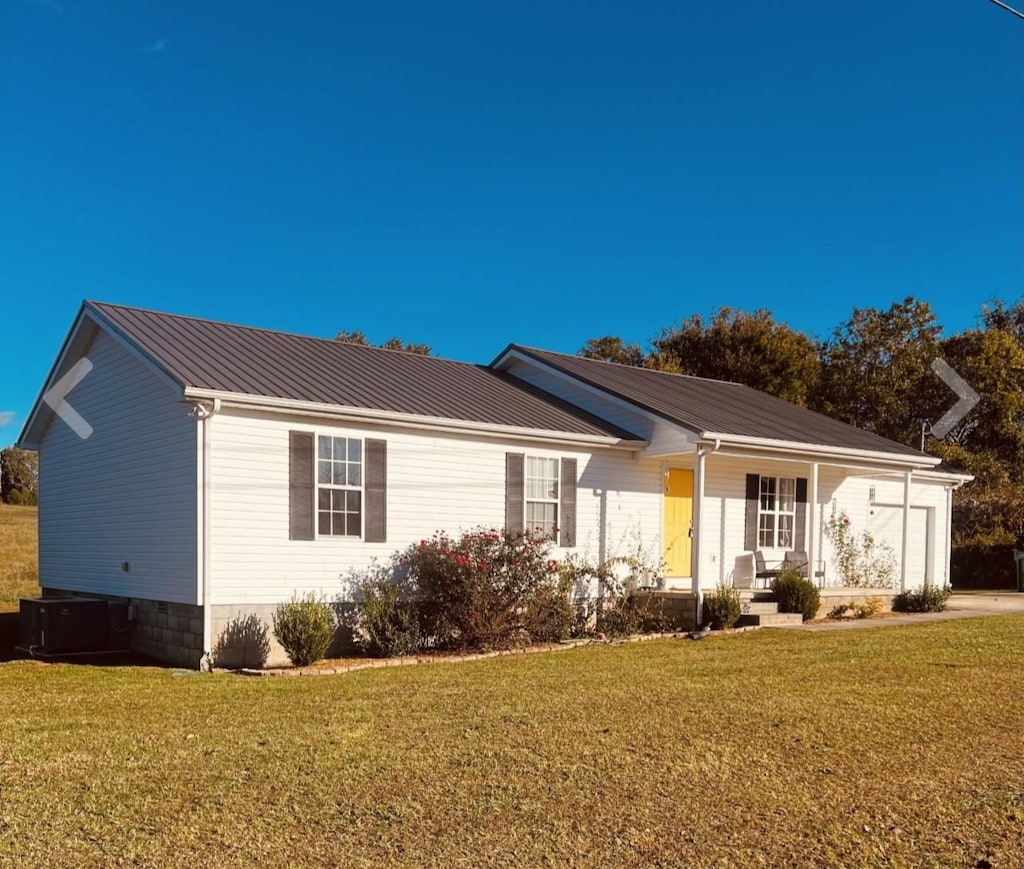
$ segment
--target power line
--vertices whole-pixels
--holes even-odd
[[[1024,20],[1024,12],[1021,12],[1003,3],[998,0],[991,0],[989,1],[1006,10],[1020,18]]]

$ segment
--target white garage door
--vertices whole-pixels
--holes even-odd
[[[910,513],[909,544],[908,587],[921,585],[929,576],[929,554],[930,550],[929,517],[931,511],[927,508],[912,508]],[[902,534],[903,512],[902,507],[882,506],[876,505],[872,507],[871,532],[878,543],[887,543],[895,554],[897,585],[899,580],[902,543]]]

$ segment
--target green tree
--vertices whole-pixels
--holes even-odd
[[[375,346],[385,349],[394,350],[427,356],[432,355],[432,348],[426,344],[410,342],[404,342],[396,337],[392,337],[378,345],[372,344],[363,332],[358,330],[342,331],[335,336],[336,341],[362,346]]]
[[[613,336],[604,336],[599,338],[591,338],[580,349],[577,355],[586,358],[602,360],[614,363],[639,367],[643,365],[645,360],[644,354],[639,344],[625,344],[621,338]]]
[[[708,378],[738,382],[803,406],[807,405],[815,390],[820,371],[817,342],[808,336],[774,320],[769,310],[759,309],[751,313],[720,307],[706,323],[700,315],[694,315],[677,326],[666,328],[651,342],[654,349],[648,361],[649,367]]]
[[[929,440],[927,449],[946,461],[975,475],[975,480],[956,494],[954,514],[954,535],[957,542],[1024,544],[1024,343],[1012,321],[997,322],[983,315],[984,327],[965,331],[942,341],[942,356],[978,393],[981,400],[966,418],[941,442]],[[954,397],[947,390],[947,406]]]
[[[24,450],[11,446],[0,451],[0,499],[5,503],[38,504],[38,454],[33,451]]]
[[[837,328],[823,347],[821,376],[813,404],[815,408],[835,418],[907,445],[920,446],[921,420],[936,420],[944,409],[941,388],[950,393],[930,368],[932,361],[940,355],[941,329],[929,304],[908,297],[883,311],[874,308],[854,309],[850,319]]]

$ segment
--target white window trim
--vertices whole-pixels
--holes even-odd
[[[758,479],[757,543],[760,549],[790,550],[794,548],[796,536],[796,501],[797,481],[796,477],[765,475],[761,474]],[[775,509],[765,509],[762,505],[762,482],[765,478],[775,480]],[[770,515],[774,517],[773,528],[773,539],[771,544],[763,544],[761,537],[761,518],[765,515]],[[792,510],[780,510],[782,484],[784,480],[792,484]],[[779,544],[779,535],[780,517],[790,517],[791,521],[790,526],[791,539],[789,544]]]
[[[556,541],[558,537],[558,528],[561,517],[561,457],[542,454],[531,454],[527,453],[524,457],[523,484],[523,528],[531,534],[537,529],[529,521],[528,517],[529,509],[529,504],[553,504],[555,508],[554,512],[555,518],[551,538]],[[555,462],[554,478],[556,493],[555,498],[535,498],[529,497],[529,486],[530,476],[529,471],[531,459],[540,459]]]
[[[315,431],[314,436],[314,459],[313,466],[314,500],[313,506],[315,539],[342,541],[363,541],[365,536],[366,516],[366,466],[365,462],[366,438],[361,434]],[[319,482],[319,464],[321,460],[319,453],[320,437],[336,439],[343,438],[347,441],[358,440],[360,444],[360,453],[359,460],[361,481],[360,486],[328,484]],[[359,535],[320,533],[320,521],[319,494],[321,489],[360,492]]]

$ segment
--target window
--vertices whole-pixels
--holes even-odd
[[[796,478],[760,476],[759,488],[758,519],[758,545],[763,548],[793,548],[794,538],[796,503]]]
[[[323,535],[360,537],[362,532],[363,490],[363,467],[362,440],[358,438],[319,436],[317,458],[317,496],[318,534]]]
[[[525,527],[527,531],[539,531],[545,535],[554,539],[557,530],[559,497],[559,460],[555,458],[528,457],[526,459],[525,492]]]

